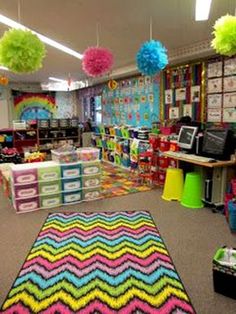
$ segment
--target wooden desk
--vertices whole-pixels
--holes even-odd
[[[230,160],[226,161],[208,162],[203,162],[182,157],[174,157],[168,154],[168,152],[164,152],[163,155],[177,160],[192,164],[198,167],[197,171],[201,173],[202,177],[202,197],[204,202],[216,208],[224,206],[224,198],[227,186],[228,178],[228,174],[227,172],[229,167],[236,167],[236,162]],[[211,196],[207,197],[206,196],[205,188],[207,180],[212,182],[212,187],[210,192]],[[211,171],[210,178],[209,177],[209,170]],[[179,162],[178,165],[179,168]]]

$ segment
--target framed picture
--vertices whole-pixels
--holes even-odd
[[[179,107],[173,107],[169,108],[169,119],[178,119],[179,117]]]
[[[224,107],[229,107],[231,108],[236,106],[236,92],[232,92],[234,93],[224,93],[223,106]]]
[[[191,89],[191,102],[200,102],[200,86],[192,86]]]
[[[183,106],[183,114],[184,116],[188,116],[192,117],[192,104],[187,104]]]

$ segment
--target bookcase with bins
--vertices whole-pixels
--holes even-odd
[[[127,128],[112,126],[108,127],[100,126],[101,127],[96,127],[92,137],[92,145],[96,147],[100,148],[102,160],[124,168],[126,169],[130,169],[131,162],[132,160],[131,156],[132,152],[132,143],[135,138],[131,136],[130,130]],[[148,144],[149,142],[148,140],[136,139],[140,142]],[[138,155],[138,148],[136,153]]]

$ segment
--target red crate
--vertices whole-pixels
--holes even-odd
[[[167,157],[161,156],[163,157],[159,157],[159,166],[162,168],[168,168],[169,164],[169,158]]]
[[[164,185],[165,181],[166,173],[165,171],[159,170],[158,173],[158,182],[160,185]]]
[[[178,164],[177,160],[172,158],[169,158],[169,167],[173,168],[177,168]]]
[[[177,143],[170,142],[170,145],[169,150],[174,151],[179,151],[179,147]]]
[[[160,148],[159,146],[160,151],[164,152],[165,151],[169,151],[170,146],[170,142],[166,141],[162,141],[161,139],[160,144]]]

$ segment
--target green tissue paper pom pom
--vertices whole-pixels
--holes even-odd
[[[235,54],[236,54],[236,17],[231,15],[225,15],[220,18],[215,22],[213,34],[216,37],[212,40],[211,45],[216,51],[218,53],[222,55],[231,56]]]
[[[42,67],[42,61],[45,56],[46,52],[45,46],[37,36],[30,31],[26,30],[15,29],[11,29],[6,31],[3,36],[0,40],[0,63],[5,66],[9,68],[12,72],[19,73],[31,73],[36,71]]]

